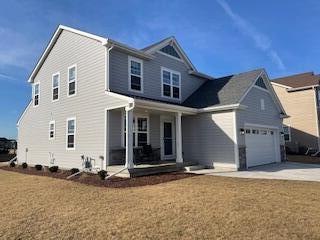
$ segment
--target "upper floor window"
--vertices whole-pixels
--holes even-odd
[[[181,91],[180,93],[181,79],[181,74],[178,72],[165,68],[162,67],[161,69],[162,83],[162,96],[171,98],[180,99]]]
[[[68,96],[71,96],[76,94],[77,86],[76,87],[77,77],[77,66],[75,65],[73,65],[68,68]]]
[[[50,121],[49,124],[49,140],[56,138],[55,137],[55,121]]]
[[[40,83],[36,83],[35,85],[34,83],[34,91],[33,89],[34,99],[33,97],[34,101],[34,106],[38,106],[39,105],[40,89]]]
[[[180,59],[180,56],[179,55],[173,46],[169,45],[166,46],[161,49],[160,50],[160,51],[176,58]]]
[[[52,75],[52,99],[53,101],[57,101],[59,98],[59,93],[60,77],[60,73],[57,73]]]
[[[139,59],[129,56],[128,60],[128,64],[129,70],[128,68],[129,74],[129,90],[133,91],[142,92],[143,92],[143,61]]]
[[[256,82],[255,85],[256,86],[261,87],[259,88],[267,89],[267,88],[262,77],[259,77]]]
[[[291,140],[291,130],[290,126],[284,125],[283,126],[284,139],[286,142],[290,142]]]
[[[76,125],[76,119],[74,118],[70,118],[68,119],[67,120],[67,131],[66,135],[67,143],[67,149],[75,149],[75,141]]]

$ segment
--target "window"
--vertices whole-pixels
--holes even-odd
[[[53,101],[57,101],[59,98],[59,90],[60,78],[60,74],[58,73],[52,75],[52,99]]]
[[[261,134],[263,135],[267,135],[268,131],[266,130],[261,130]]]
[[[68,96],[71,96],[76,95],[77,74],[77,69],[76,65],[71,65],[73,66],[68,67]]]
[[[51,140],[55,138],[55,121],[50,121],[49,124],[49,140]]]
[[[260,106],[262,111],[266,110],[265,109],[265,103],[264,99],[260,99]]]
[[[259,77],[256,82],[255,85],[256,86],[261,87],[259,88],[267,89],[267,88],[262,77]]]
[[[143,61],[139,59],[135,58],[129,56],[128,61],[129,70],[128,68],[129,74],[129,90],[133,91],[142,92],[143,92]]]
[[[286,142],[290,142],[291,140],[291,131],[290,126],[288,126],[284,125],[283,127],[284,139]]]
[[[34,83],[34,106],[38,106],[39,105],[40,89],[40,83],[36,83],[35,85]]]
[[[257,129],[252,129],[252,134],[259,134],[259,130]]]
[[[180,56],[179,55],[173,46],[169,45],[166,46],[161,49],[160,50],[160,51],[176,58],[180,59]]]
[[[68,119],[67,120],[67,138],[67,149],[75,149],[75,141],[76,125],[76,119],[74,118],[70,118]]]
[[[250,134],[251,132],[251,130],[250,129],[246,129],[245,132],[246,134]]]
[[[162,67],[161,69],[162,81],[162,96],[165,97],[171,98],[180,99],[180,92],[181,76],[179,72],[176,72]]]
[[[133,116],[133,147],[138,147],[143,146],[149,144],[149,120],[148,116]],[[123,116],[123,146],[126,146],[126,117],[124,113]]]

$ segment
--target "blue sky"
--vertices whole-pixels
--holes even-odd
[[[318,29],[320,21],[320,2],[316,0],[295,1],[291,0],[272,0],[266,1],[244,0],[227,0],[189,1],[185,0],[153,1],[134,0],[130,1],[99,1],[61,0],[49,1],[37,0],[17,1],[13,0],[7,1],[2,0],[0,12],[0,101],[1,105],[0,122],[0,136],[13,138],[17,137],[16,122],[31,97],[31,88],[27,82],[27,78],[50,39],[58,24],[62,24],[114,39],[130,45],[137,48],[141,48],[163,38],[174,35],[198,70],[216,77],[263,67],[267,70],[270,78],[308,71],[320,72],[319,58],[320,48],[320,33]]]

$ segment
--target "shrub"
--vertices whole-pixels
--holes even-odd
[[[41,166],[43,165],[38,164],[36,165],[35,166],[36,170],[40,171],[40,169],[41,171],[43,167]]]
[[[77,168],[74,168],[70,169],[71,176],[72,175],[79,172],[79,169]]]
[[[11,161],[13,162],[10,162],[10,167],[15,167],[16,163],[15,165],[15,162]]]
[[[53,172],[57,172],[59,168],[58,166],[51,166],[50,168],[49,166],[49,171],[53,173]]]
[[[26,169],[28,166],[29,165],[25,162],[23,163],[22,164],[22,168]]]
[[[107,173],[105,170],[102,170],[98,172],[98,174],[101,180],[105,180]]]

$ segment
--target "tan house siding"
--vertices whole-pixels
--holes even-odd
[[[294,151],[298,151],[299,146],[303,146],[307,147],[318,148],[318,140],[319,136],[318,125],[318,120],[315,89],[310,89],[299,91],[288,92],[285,87],[277,86],[273,84],[273,87],[286,111],[287,115],[289,115],[289,118],[284,119],[283,123],[291,127],[291,141],[285,143],[289,148]]]

